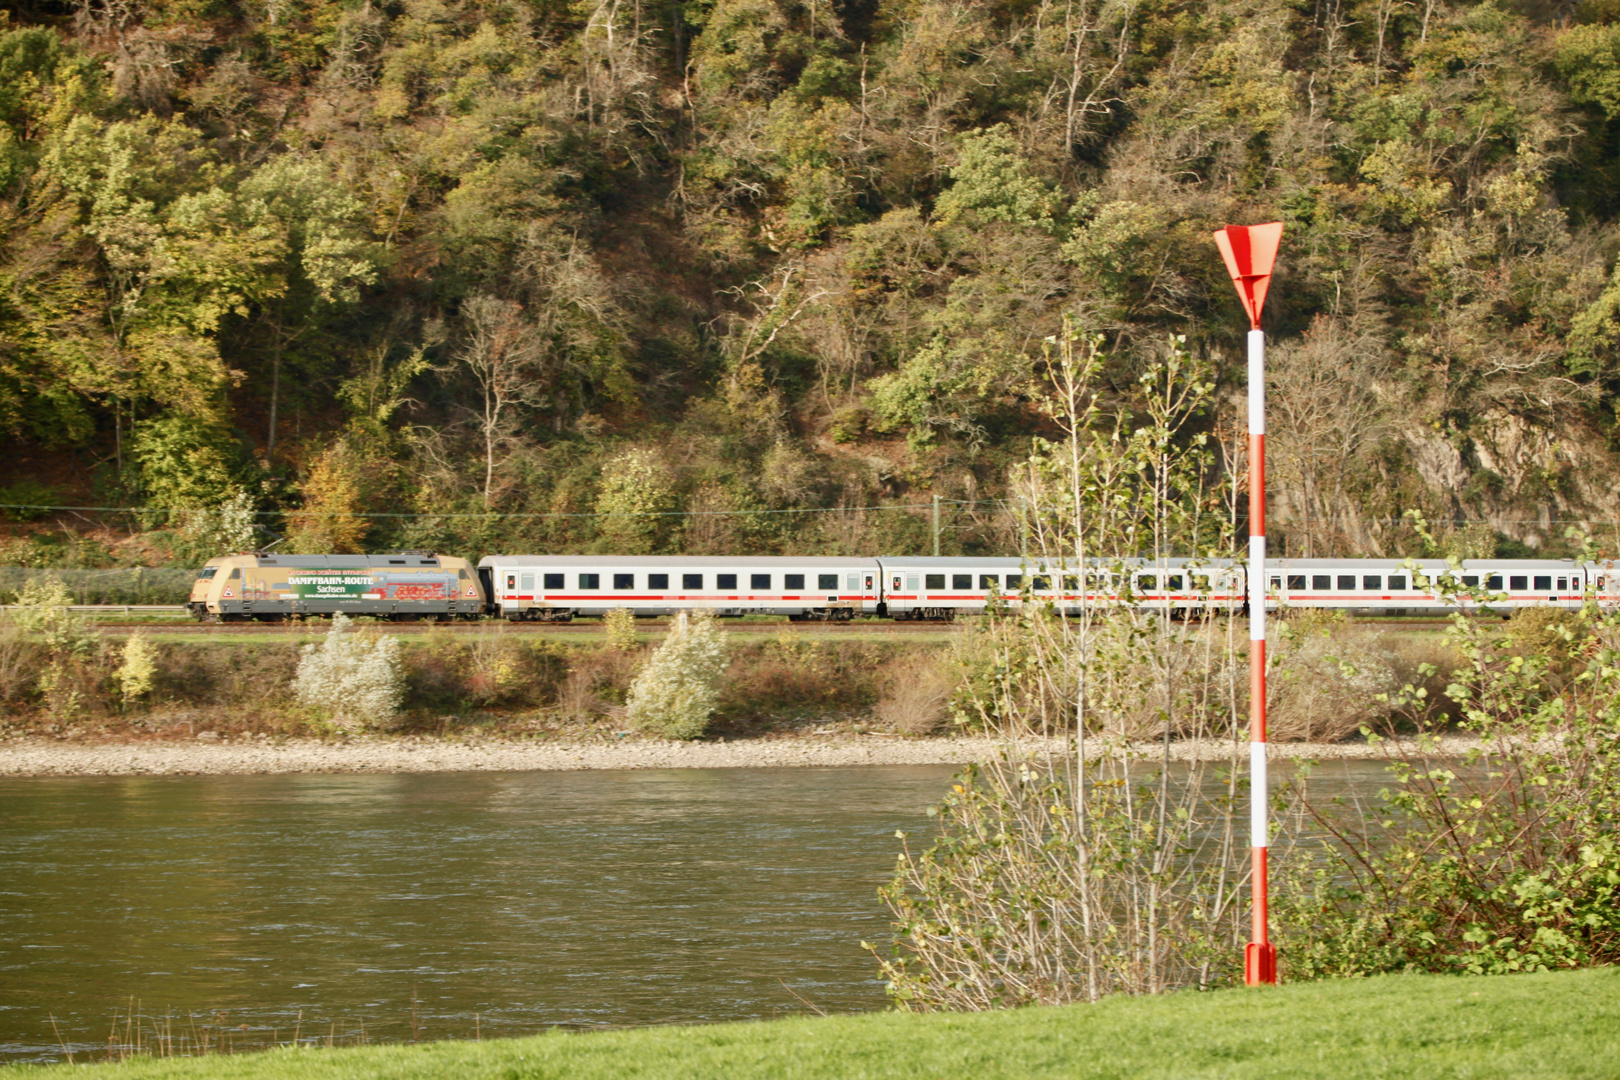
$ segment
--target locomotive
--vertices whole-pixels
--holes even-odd
[[[370,555],[280,555],[269,553],[240,554],[208,560],[194,583],[186,608],[199,620],[236,621],[273,621],[314,616],[329,617],[339,612],[398,620],[480,618],[486,613],[486,597],[470,564],[464,559],[420,550]]]
[[[722,618],[756,614],[839,623],[857,618],[943,621],[984,612],[995,605],[1044,604],[1071,615],[1086,607],[1129,606],[1184,616],[1244,612],[1250,589],[1245,565],[1231,560],[1125,559],[1078,568],[1051,559],[1006,557],[584,556],[489,555],[472,568],[466,559],[409,551],[371,555],[237,555],[210,560],[195,583],[188,608],[200,619],[269,621],[344,613],[399,620],[496,617],[512,621],[564,621],[623,608],[642,618],[702,609]],[[1561,560],[1469,559],[1455,568],[1442,560],[1280,559],[1266,562],[1266,609],[1327,608],[1362,614],[1433,615],[1464,611],[1504,613],[1529,605],[1579,609],[1589,596],[1609,605],[1620,600],[1620,582],[1609,565]]]

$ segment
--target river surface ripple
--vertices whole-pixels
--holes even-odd
[[[761,1018],[817,1008],[842,1013],[880,1008],[886,1003],[875,964],[858,943],[888,939],[888,916],[874,892],[893,870],[897,829],[924,833],[954,766],[125,778],[38,778],[0,781],[0,1062],[59,1058],[51,1014],[72,1049],[105,1048],[112,1020],[134,997],[147,1017],[175,1015],[174,1030],[220,1019],[286,1041],[303,1013],[302,1035],[410,1039],[413,998],[420,1038],[522,1035],[557,1025],[583,1027]]]

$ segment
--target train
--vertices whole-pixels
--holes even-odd
[[[1014,557],[573,556],[489,554],[474,567],[467,560],[424,550],[363,555],[240,554],[208,560],[195,583],[187,607],[199,620],[267,621],[349,614],[397,620],[494,619],[561,622],[624,608],[641,618],[704,610],[722,618],[764,614],[799,621],[843,622],[859,618],[941,621],[983,613],[995,605],[1046,604],[1069,615],[1088,607],[1127,605],[1189,617],[1246,611],[1250,597],[1247,568],[1236,560],[1126,559],[1077,567],[1049,559]],[[1442,560],[1300,559],[1267,560],[1266,609],[1323,608],[1358,614],[1431,615],[1468,611],[1508,614],[1528,605],[1578,609],[1590,598],[1611,607],[1620,601],[1620,580],[1611,564],[1556,560],[1479,559],[1452,565]]]

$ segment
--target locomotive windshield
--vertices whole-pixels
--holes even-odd
[[[205,581],[210,579],[217,573],[218,567],[208,566],[201,569],[198,574],[198,580]]]

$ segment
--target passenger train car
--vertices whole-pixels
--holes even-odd
[[[845,621],[860,615],[881,614],[881,566],[876,558],[528,556],[485,556],[477,570],[490,600],[491,613],[512,620],[566,621],[576,615],[599,615],[614,609],[628,609],[641,616],[667,615],[684,610],[706,610],[720,616],[771,614],[797,619]]]
[[[1392,614],[1444,614],[1459,611],[1505,611],[1528,606],[1553,606],[1578,610],[1589,591],[1598,602],[1611,605],[1620,600],[1620,583],[1610,566],[1561,560],[1525,560],[1493,559],[1465,560],[1455,569],[1442,560],[1372,560],[1284,559],[1267,562],[1267,607],[1305,607]]]

